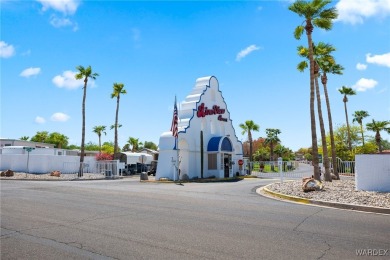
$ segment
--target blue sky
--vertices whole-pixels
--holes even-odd
[[[101,75],[93,82],[89,82],[86,104],[86,142],[98,143],[98,136],[91,131],[95,125],[107,125],[107,135],[102,136],[102,142],[114,140],[114,131],[109,129],[115,119],[116,100],[110,97],[115,82],[124,83],[127,94],[121,96],[119,116],[119,144],[122,148],[130,137],[136,137],[143,141],[152,141],[158,144],[159,136],[170,129],[174,97],[181,101],[189,94],[197,78],[212,75],[217,77],[239,139],[246,141],[238,125],[246,120],[252,120],[260,126],[260,131],[253,133],[254,139],[265,135],[265,128],[277,128],[281,130],[280,138],[285,146],[294,150],[311,145],[309,102],[309,74],[297,72],[296,65],[301,61],[296,52],[297,45],[308,45],[305,36],[299,41],[293,37],[294,28],[304,22],[301,18],[287,9],[292,1],[86,1],[71,0],[50,1],[13,1],[1,0],[1,25],[0,48],[1,76],[1,138],[18,139],[23,136],[33,137],[38,131],[59,132],[69,137],[69,144],[81,145],[81,129],[82,81],[74,81],[77,65],[90,66]],[[339,63],[345,67],[344,75],[338,76],[329,75],[328,87],[334,127],[345,123],[344,105],[338,89],[344,85],[356,89],[357,95],[349,98],[348,109],[350,121],[355,110],[367,110],[371,116],[364,121],[390,120],[390,0],[340,0],[331,3],[338,8],[339,17],[331,31],[313,30],[313,41],[332,43],[337,49],[334,55]],[[382,133],[383,138],[389,139],[389,135]],[[322,100],[325,113],[325,101]]]

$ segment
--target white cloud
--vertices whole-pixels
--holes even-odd
[[[75,78],[76,72],[71,71],[67,70],[69,71],[64,71],[62,75],[58,75],[53,78],[52,81],[57,87],[62,88],[71,89],[75,89],[83,86],[85,84],[84,83],[83,79],[77,80]],[[90,80],[88,80],[88,86],[94,87],[94,81]]]
[[[53,121],[60,122],[65,122],[69,120],[70,116],[67,115],[63,113],[57,112],[58,113],[54,113],[51,117],[50,119]]]
[[[52,9],[59,12],[63,13],[65,15],[72,15],[76,12],[79,5],[80,0],[36,0],[42,4],[42,10],[45,11]]]
[[[372,57],[370,53],[366,54],[366,62],[371,63],[388,67],[390,67],[390,52],[382,55],[373,55]]]
[[[356,83],[351,87],[357,91],[362,92],[366,91],[366,90],[374,88],[378,83],[378,82],[372,79],[361,78],[361,79],[356,82]]]
[[[42,117],[38,116],[35,118],[35,122],[39,124],[43,124],[47,121]]]
[[[238,53],[236,57],[236,61],[240,61],[240,60],[248,55],[252,52],[260,49],[261,48],[255,45],[251,45],[246,48],[242,50]]]
[[[0,41],[0,57],[3,58],[8,58],[14,55],[15,53],[15,48],[11,45],[10,45],[3,41]]]
[[[366,64],[357,63],[356,68],[358,70],[366,70],[367,66]]]
[[[340,21],[353,24],[360,24],[364,22],[364,19],[371,17],[384,17],[390,15],[390,0],[340,0],[336,5],[339,15],[337,21]]]
[[[77,31],[78,29],[78,24],[74,22],[73,22],[68,18],[65,17],[61,18],[60,18],[53,14],[50,18],[50,23],[52,26],[57,28],[69,26],[73,26],[73,31]]]
[[[27,78],[31,76],[38,75],[40,73],[41,69],[42,68],[35,68],[29,67],[31,68],[28,68],[22,71],[20,74],[21,77],[25,77]]]

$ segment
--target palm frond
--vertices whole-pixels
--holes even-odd
[[[300,25],[302,26],[297,26],[295,29],[294,33],[294,37],[298,40],[300,39],[304,31],[304,26]]]

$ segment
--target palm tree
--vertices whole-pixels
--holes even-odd
[[[324,180],[327,181],[332,181],[330,170],[330,165],[328,153],[324,123],[322,114],[322,110],[320,92],[319,86],[318,79],[320,75],[320,67],[317,61],[321,58],[324,59],[329,57],[323,54],[328,54],[334,50],[333,46],[321,42],[317,45],[313,44],[313,55],[314,61],[315,70],[314,68],[315,80],[315,90],[316,94],[318,115],[319,119],[321,136],[323,155],[323,160],[325,169]],[[298,46],[298,55],[302,57],[307,58],[309,53],[308,49],[302,46]],[[308,66],[306,60],[300,62],[297,67],[300,72],[303,72]]]
[[[242,134],[243,136],[246,132],[248,135],[248,140],[250,149],[249,150],[250,164],[253,160],[253,157],[252,159],[253,154],[253,150],[252,135],[252,131],[259,131],[260,127],[260,126],[255,123],[251,120],[248,120],[244,122],[246,123],[242,123],[239,125],[242,130]],[[251,167],[249,167],[249,175],[251,172]]]
[[[289,6],[289,10],[305,18],[304,22],[305,26],[301,25],[297,26],[294,32],[295,39],[300,39],[304,31],[306,31],[309,52],[310,72],[310,106],[311,124],[312,146],[313,155],[314,177],[315,179],[320,180],[317,139],[316,130],[316,125],[314,104],[315,94],[314,80],[315,76],[314,71],[313,46],[312,41],[312,33],[315,26],[322,29],[329,30],[333,27],[333,19],[336,19],[338,15],[335,7],[325,9],[325,6],[332,2],[329,0],[314,0],[310,2],[299,0]]]
[[[114,159],[115,157],[115,156],[118,151],[118,116],[119,110],[120,96],[121,94],[125,94],[127,93],[125,89],[124,88],[124,84],[120,83],[114,83],[113,86],[113,91],[111,95],[111,99],[112,98],[116,97],[117,99],[116,113],[115,122],[115,129],[114,148]]]
[[[84,90],[83,94],[82,107],[82,138],[81,143],[80,166],[78,176],[81,177],[83,176],[83,164],[84,160],[85,140],[85,108],[86,94],[88,79],[96,79],[96,77],[100,75],[97,73],[93,73],[91,66],[86,67],[85,69],[83,66],[79,66],[75,68],[79,71],[78,72],[75,76],[76,80],[84,79],[84,85],[83,90]]]
[[[278,138],[278,134],[281,134],[281,131],[278,129],[272,129],[268,128],[267,130],[266,128],[266,133],[267,137],[265,139],[264,144],[268,144],[270,147],[270,161],[274,161],[274,145],[275,145],[280,142],[280,139]]]
[[[354,95],[357,93],[351,88],[349,88],[345,86],[342,86],[341,90],[340,88],[339,91],[340,93],[344,95],[343,101],[344,103],[346,119],[347,126],[348,142],[349,150],[352,151],[351,139],[350,134],[350,130],[348,117],[347,108],[348,97],[346,97],[350,95]]]
[[[327,73],[341,75],[344,69],[341,65],[337,64],[333,57],[328,54],[328,57],[322,57],[317,61],[321,71],[322,71],[321,82],[323,86],[324,92],[327,108],[328,115],[329,131],[331,146],[332,157],[333,173],[338,181],[340,179],[336,165],[337,165],[337,157],[335,141],[333,129],[333,125],[332,120],[330,103],[327,88],[327,81],[328,83]],[[328,59],[329,56],[332,59]]]
[[[368,117],[369,115],[367,111],[362,111],[362,110],[360,111],[355,111],[354,115],[353,113],[354,119],[353,117],[353,122],[358,122],[360,126],[361,130],[362,138],[363,147],[365,145],[364,138],[363,122],[362,122],[364,118]]]
[[[99,125],[101,126],[96,126],[93,128],[93,132],[97,134],[99,139],[99,153],[101,153],[101,136],[103,132],[106,135],[105,129],[106,131],[106,126]]]
[[[380,153],[382,153],[381,138],[380,131],[386,130],[389,134],[390,132],[390,127],[387,126],[390,125],[390,121],[375,121],[373,118],[372,123],[368,123],[366,124],[367,130],[371,131],[376,132],[375,139],[378,146],[379,152]]]
[[[130,150],[133,152],[137,151],[140,144],[143,144],[139,142],[139,138],[129,137],[128,141],[126,142],[131,145],[132,149]]]
[[[28,141],[29,137],[27,136],[23,136],[19,139],[21,140]]]

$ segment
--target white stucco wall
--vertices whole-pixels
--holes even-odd
[[[355,172],[356,190],[374,191],[385,192],[390,192],[390,154],[363,154],[355,156]]]
[[[37,173],[41,174],[44,173],[48,173],[55,170],[59,170],[63,173],[73,173],[78,172],[79,166],[80,156],[60,156],[54,155],[32,154],[32,151],[29,156],[28,169],[27,168],[27,161],[28,157],[27,153],[25,154],[0,154],[0,171],[2,171],[10,169],[17,172],[24,172]],[[96,161],[94,157],[84,157],[84,163],[89,164],[94,167]]]

